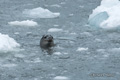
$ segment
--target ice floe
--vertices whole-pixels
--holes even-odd
[[[13,33],[16,35],[17,35],[21,34],[18,32]]]
[[[61,6],[57,4],[54,4],[50,6],[53,7],[59,7],[57,8],[61,7]]]
[[[61,55],[63,53],[59,52],[54,52],[55,55]]]
[[[95,41],[98,42],[104,42],[100,39],[96,38]]]
[[[15,64],[5,64],[1,66],[4,67],[8,67],[9,68],[18,66]]]
[[[52,26],[56,27],[60,26],[55,24]]]
[[[64,30],[57,28],[56,28],[51,28],[47,31],[50,32],[60,32]]]
[[[75,51],[87,51],[88,49],[89,48],[84,48],[80,47]]]
[[[31,26],[29,27],[33,26],[37,26],[38,25],[37,22],[30,20],[26,20],[22,21],[16,21],[8,22],[9,25],[18,26]]]
[[[39,7],[37,8],[31,9],[27,9],[23,11],[23,14],[27,16],[27,17],[36,18],[54,18],[60,16],[60,13],[56,12],[58,13],[54,13],[47,9],[46,9]]]
[[[116,52],[120,52],[120,48],[111,48],[113,49],[109,49],[109,51]]]
[[[15,57],[24,58],[25,56],[26,55],[20,54],[15,54]]]
[[[69,33],[72,35],[77,35],[77,33],[73,32],[74,33]]]
[[[69,80],[69,78],[64,76],[58,76],[54,77],[54,80]]]
[[[12,38],[7,35],[3,34],[0,33],[0,52],[7,52],[12,51],[16,51],[17,48],[20,47],[20,44],[19,44]]]
[[[39,59],[41,58],[35,58],[34,60],[34,64],[35,63],[43,62]]]
[[[97,7],[97,8],[93,10],[93,13],[89,16],[89,20],[88,20],[90,25],[103,28],[106,29],[112,29],[120,26],[120,13],[119,15],[120,11],[120,1],[118,0],[102,0],[101,3],[101,5]]]
[[[26,63],[39,63],[43,61],[39,58],[34,58],[36,59],[29,60],[25,60]]]

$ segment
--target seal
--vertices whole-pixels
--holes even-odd
[[[43,49],[49,49],[54,46],[54,40],[52,36],[50,35],[43,35],[40,41],[40,47]]]

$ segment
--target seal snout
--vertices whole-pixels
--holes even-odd
[[[43,38],[44,40],[49,42],[53,42],[53,37],[51,35],[47,35],[45,36],[44,34]]]
[[[48,40],[48,42],[53,42],[53,39],[49,39],[51,40]]]

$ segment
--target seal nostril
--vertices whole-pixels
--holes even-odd
[[[52,42],[54,40],[49,40],[49,42]]]

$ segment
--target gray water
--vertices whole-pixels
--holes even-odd
[[[101,0],[0,0],[0,33],[7,34],[11,37],[15,39],[21,46],[20,48],[25,50],[17,52],[0,53],[0,80],[54,80],[54,77],[59,76],[63,76],[68,77],[69,80],[116,80],[120,79],[119,74],[120,76],[120,47],[119,49],[120,43],[120,37],[119,35],[120,31],[118,30],[113,30],[109,31],[100,29],[96,29],[91,26],[88,25],[88,21],[89,15],[93,12],[91,11],[99,5],[100,5]],[[53,12],[60,12],[60,16],[58,18],[48,19],[39,19],[41,18],[34,19],[27,17],[23,16],[22,12],[26,9],[32,9],[37,7],[41,7],[46,8]],[[40,38],[45,34],[51,34],[55,39],[55,43],[57,43],[57,45],[54,49],[54,53],[51,55],[49,55],[41,51],[39,44]],[[36,27],[24,27],[12,26],[8,25],[8,22],[13,21],[18,21],[27,20],[27,19],[36,21],[39,25]],[[63,32],[51,33],[46,32],[51,28],[60,28],[64,30]],[[88,48],[88,50],[84,51],[77,51],[78,47]],[[50,6],[55,4],[57,4],[61,6],[62,7],[52,7]],[[60,51],[61,55],[59,55],[53,54]],[[73,16],[69,15],[73,13]],[[71,34],[71,33],[75,33],[76,34]],[[54,26],[57,25],[59,26]],[[20,34],[15,34],[18,33]]]

